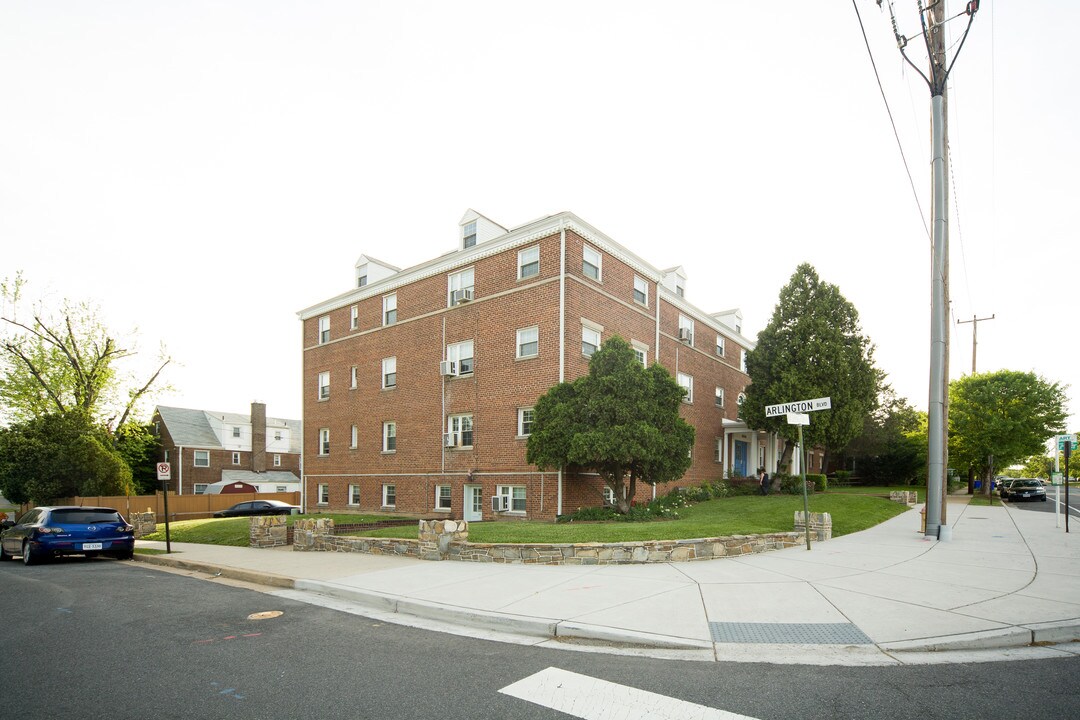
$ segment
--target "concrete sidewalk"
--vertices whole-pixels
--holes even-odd
[[[137,555],[138,560],[276,587],[275,594],[399,623],[516,643],[705,660],[819,664],[899,664],[1080,656],[1080,524],[1067,536],[1052,514],[1002,506],[976,507],[950,502],[948,512],[952,541],[926,540],[918,530],[920,514],[915,509],[866,531],[801,548],[703,562],[609,566],[536,566],[423,561],[396,557],[238,548],[173,543],[173,555]],[[138,542],[141,547],[164,547],[163,543]]]

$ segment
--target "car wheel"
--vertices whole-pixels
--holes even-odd
[[[24,541],[22,552],[23,563],[28,566],[38,563],[39,559],[36,553],[32,551],[29,541]]]
[[[1045,497],[1047,496],[1044,496],[1039,499],[1044,502],[1045,502],[1047,498]]]

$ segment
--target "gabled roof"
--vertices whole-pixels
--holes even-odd
[[[220,440],[214,432],[209,422],[205,411],[190,409],[158,406],[157,411],[176,445],[181,446],[208,447],[221,447]]]

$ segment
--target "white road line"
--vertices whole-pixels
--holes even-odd
[[[498,690],[502,693],[585,720],[758,720],[750,717],[704,706],[556,668],[550,667]]]

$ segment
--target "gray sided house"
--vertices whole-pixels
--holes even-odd
[[[155,409],[153,425],[162,445],[158,459],[172,464],[172,485],[178,494],[195,494],[228,492],[237,485],[254,487],[257,492],[291,492],[300,490],[300,478],[302,431],[300,420],[267,417],[265,404],[252,402],[250,415],[160,406]]]

